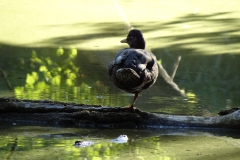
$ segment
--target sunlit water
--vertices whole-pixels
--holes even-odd
[[[27,126],[17,126],[1,125],[0,136],[0,151],[1,159],[15,159],[19,160],[36,159],[50,159],[48,160],[59,159],[102,160],[122,159],[135,160],[141,159],[162,160],[175,160],[198,159],[239,159],[240,139],[239,135],[231,131],[224,132],[220,131],[216,132],[212,131],[182,130],[128,130],[90,129],[68,128],[47,127]],[[109,141],[122,134],[127,135],[129,139],[126,143],[116,143]],[[95,144],[84,147],[75,147],[74,144],[76,140],[97,142]]]

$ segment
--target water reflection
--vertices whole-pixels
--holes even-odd
[[[111,61],[115,54],[116,48],[112,50],[78,50],[75,48],[30,48],[2,45],[0,49],[0,97],[15,97],[21,99],[42,99],[89,104],[100,104],[106,106],[129,106],[133,95],[120,90],[113,85],[110,81],[106,71],[107,64]],[[165,112],[173,114],[209,115],[227,107],[235,107],[239,106],[240,82],[239,80],[240,76],[235,71],[239,65],[237,55],[196,56],[184,55],[181,60],[175,76],[174,81],[182,91],[185,91],[187,97],[183,97],[181,93],[160,76],[155,85],[146,91],[143,91],[136,103],[136,107],[146,111],[157,112]],[[175,62],[170,60],[175,58],[169,58],[170,51],[160,50],[152,50],[157,57],[161,57],[161,64],[170,75]]]
[[[2,159],[66,159],[146,159],[167,159],[171,160],[178,159],[205,159],[206,157],[209,159],[217,159],[222,157],[232,159],[238,159],[239,157],[240,139],[239,134],[232,131],[224,132],[226,131],[216,131],[186,130],[163,130],[112,130],[69,128],[41,127],[33,126],[16,126],[2,125],[1,123],[0,138],[0,154]],[[110,140],[113,139],[120,134],[124,134],[128,136],[129,140],[125,143],[115,143]],[[75,140],[99,142],[85,147],[75,147],[74,144]]]

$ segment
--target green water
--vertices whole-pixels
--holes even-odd
[[[0,151],[1,159],[16,159],[20,160],[35,159],[53,160],[57,159],[70,160],[74,159],[83,160],[110,160],[115,159],[140,160],[170,160],[205,159],[230,159],[232,160],[239,159],[240,139],[239,134],[232,132],[215,131],[173,130],[170,129],[166,130],[127,130],[117,129],[113,130],[105,129],[91,129],[69,128],[26,126],[16,126],[2,125],[0,132]],[[85,141],[90,140],[98,143],[86,147],[80,148],[75,147],[73,143],[77,140]],[[119,144],[110,142],[108,141],[119,136],[121,134],[127,135],[129,139],[127,143]]]
[[[202,0],[169,0],[137,0],[87,0],[53,0],[49,1],[43,0],[30,1],[26,0],[17,1],[11,0],[1,0],[0,7],[0,97],[10,97],[37,100],[41,99],[90,104],[94,104],[113,107],[120,106],[129,106],[133,99],[133,95],[120,90],[111,83],[107,74],[107,65],[114,57],[118,50],[127,47],[125,44],[120,44],[120,40],[126,37],[130,26],[141,30],[147,42],[147,48],[153,52],[168,74],[172,75],[175,62],[180,55],[181,59],[173,81],[180,90],[174,89],[159,78],[155,84],[147,90],[142,92],[136,102],[136,107],[144,111],[155,112],[163,112],[171,114],[198,115],[207,116],[216,115],[220,110],[240,106],[240,71],[239,55],[240,29],[239,8],[240,2],[236,0],[214,0],[210,1]],[[34,126],[22,126],[14,123],[10,125],[0,125],[0,159],[81,159],[85,160],[116,159],[156,159],[161,160],[224,159],[239,159],[239,137],[237,133],[219,131],[163,130],[114,130],[46,127]],[[99,143],[83,148],[74,148],[73,143],[77,140],[95,140]],[[114,144],[106,141],[121,135],[120,134],[128,135],[130,142],[123,144]],[[185,93],[186,97],[180,96],[179,91]]]

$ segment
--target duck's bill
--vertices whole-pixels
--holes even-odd
[[[124,39],[119,42],[123,43],[127,43],[127,39]]]

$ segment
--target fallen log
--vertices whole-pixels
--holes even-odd
[[[223,129],[227,128],[232,129],[240,129],[240,110],[236,110],[227,115],[219,116],[208,117],[194,116],[173,115],[152,113],[142,111],[138,109],[130,110],[125,108],[115,107],[104,107],[100,105],[90,105],[58,102],[42,100],[23,100],[4,98],[0,98],[0,122],[10,122],[16,124],[22,123],[27,124],[32,123],[38,125],[60,125],[87,127],[95,127],[118,128],[214,128]]]

